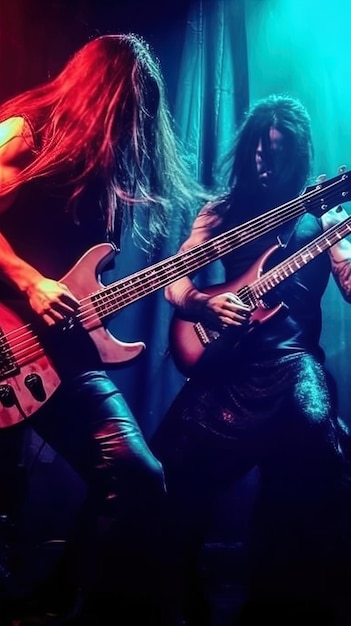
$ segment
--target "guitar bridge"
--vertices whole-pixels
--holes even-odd
[[[19,372],[19,368],[8,343],[1,328],[0,329],[0,378],[6,378],[14,375]]]
[[[205,327],[199,322],[198,321],[195,325],[194,323],[194,329],[202,345],[205,346],[211,343],[218,338],[220,333],[217,331],[212,330]]]

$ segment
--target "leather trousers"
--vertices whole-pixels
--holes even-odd
[[[164,504],[165,486],[162,465],[151,452],[139,426],[122,394],[104,371],[95,370],[81,374],[64,383],[57,393],[36,416],[32,425],[41,437],[70,464],[87,485],[87,498],[78,516],[70,545],[71,555],[70,562],[76,562],[79,571],[73,574],[86,589],[118,590],[121,594],[129,597],[130,590],[143,589],[152,580],[156,586],[153,575],[156,570],[156,551],[157,537],[155,521]]]

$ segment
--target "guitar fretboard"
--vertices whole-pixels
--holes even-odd
[[[308,191],[304,195],[271,210],[242,225],[235,227],[224,233],[216,236],[190,249],[176,254],[147,268],[119,280],[91,295],[90,299],[95,308],[94,315],[102,319],[114,314],[126,306],[164,287],[172,282],[190,274],[208,264],[217,260],[230,252],[289,221],[307,212],[312,212],[321,214],[329,210],[340,201],[346,201],[349,193],[349,172],[340,175]],[[288,267],[283,271],[289,271]]]

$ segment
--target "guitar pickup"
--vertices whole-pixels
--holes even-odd
[[[14,375],[19,372],[19,368],[17,363],[14,357],[8,342],[6,340],[3,332],[0,327],[0,379],[9,377]]]

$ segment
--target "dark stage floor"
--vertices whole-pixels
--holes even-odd
[[[243,566],[242,559],[243,546],[239,543],[235,544],[207,543],[204,550],[204,570],[208,583],[208,591],[213,615],[212,620],[213,626],[234,626],[236,622],[235,618],[242,599],[243,588],[241,579]],[[10,579],[4,562],[1,573],[2,593],[0,600],[0,626],[66,626],[68,613],[62,609],[60,594],[60,589],[46,588],[44,579],[42,588],[33,592],[28,588],[18,589],[12,588],[14,583]],[[59,546],[47,544],[45,554],[45,547],[34,558],[32,565],[34,569],[42,568],[45,575],[45,568],[50,571],[51,562],[56,560],[55,550],[59,550]],[[123,626],[123,622],[120,618],[115,621],[111,616],[111,624]],[[149,621],[139,626],[154,626]],[[73,598],[72,603],[68,601],[68,606],[75,606]],[[79,608],[79,598],[77,604],[77,613]],[[100,626],[105,626],[103,621]]]
[[[253,611],[243,613],[241,608],[245,591],[243,583],[244,559],[244,546],[240,542],[232,544],[222,543],[207,543],[204,550],[204,571],[207,578],[209,595],[212,614],[211,626],[260,626],[264,624],[271,626],[300,626],[305,624],[309,626],[351,626],[351,622],[335,620],[331,614],[324,609],[314,607],[309,604],[300,607],[292,606],[283,608],[276,605],[272,608],[265,605],[255,607]],[[1,604],[0,617],[0,626],[70,626],[71,622],[67,618],[67,613],[59,611],[59,589],[51,595],[46,589],[46,593],[30,596],[26,599],[15,598],[11,603]],[[116,616],[107,620],[103,616],[100,621],[92,621],[90,626],[125,626],[128,622],[124,622],[116,605]],[[149,620],[142,620],[134,626],[156,626]],[[184,622],[179,622],[179,626],[186,626]],[[32,563],[35,568],[39,563]]]
[[[69,524],[66,516],[60,517],[63,508],[57,492],[52,489],[53,463],[48,463],[45,474],[50,488],[50,498],[46,496],[47,507],[35,506],[36,498],[41,502],[43,497],[42,480],[34,480],[29,492],[28,502],[22,509],[21,546],[20,554],[16,554],[16,542],[13,537],[13,527],[6,515],[0,515],[0,626],[71,626],[67,618],[67,611],[63,611],[62,602],[65,598],[65,587],[61,584],[47,584],[55,571],[65,545],[65,537]],[[281,607],[276,604],[272,608],[265,605],[252,607],[250,612],[243,611],[245,592],[245,533],[247,529],[248,515],[255,497],[258,477],[254,470],[238,485],[218,503],[217,517],[203,549],[203,568],[211,610],[211,626],[259,626],[264,623],[270,626],[299,626],[304,623],[310,626],[351,626],[351,621],[338,621],[326,610],[309,605]],[[101,625],[122,626],[126,625],[117,610],[116,617],[108,620],[101,618]],[[69,596],[65,605],[79,608],[79,598]],[[79,504],[77,485],[72,485],[74,507]],[[157,626],[148,620],[142,620],[137,626]],[[45,514],[49,514],[50,524],[45,518]],[[15,569],[11,566],[13,561],[17,563]],[[101,626],[94,621],[91,626]],[[59,474],[62,479],[62,469]]]
[[[21,546],[18,550],[13,527],[8,516],[0,514],[0,626],[65,626],[67,622],[65,617],[66,611],[62,611],[65,589],[48,583],[56,569],[64,548],[68,524],[61,519],[54,525],[48,524],[44,515],[51,512],[51,516],[58,520],[60,508],[57,504],[57,492],[54,499],[47,499],[48,508],[35,507],[34,494],[39,500],[42,495],[42,478],[34,482],[27,505],[23,508],[20,527]],[[212,613],[213,626],[234,626],[236,613],[241,602],[243,593],[244,549],[242,538],[246,515],[245,511],[249,505],[254,480],[249,477],[243,486],[228,496],[230,504],[225,500],[218,510],[218,518],[214,525],[213,533],[206,542],[203,553],[203,570],[207,583]],[[123,621],[112,620],[108,623],[124,626]],[[74,606],[73,598],[68,597],[68,606]],[[53,470],[52,464],[48,463],[46,474]],[[139,626],[155,626],[147,622],[143,621]],[[48,483],[52,477],[48,475]],[[101,626],[106,623],[102,619]]]

